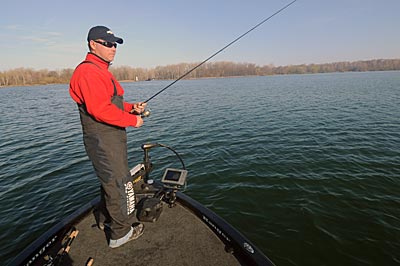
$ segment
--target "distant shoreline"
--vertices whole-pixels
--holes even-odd
[[[386,71],[400,71],[400,59],[374,59],[374,60],[347,62],[339,62],[320,64],[309,64],[281,66],[276,67],[272,65],[259,66],[251,63],[213,62],[205,64],[201,67],[196,69],[197,63],[184,63],[148,69],[140,68],[135,68],[127,66],[111,67],[110,70],[118,81],[123,82],[129,82],[159,80],[176,80],[190,71],[190,73],[184,79],[220,78],[253,76],[266,76],[279,75],[302,74],[334,73],[351,72]],[[29,86],[57,84],[68,84],[74,70],[72,69],[65,69],[56,71],[42,70],[35,70],[27,68],[19,68],[6,71],[0,72],[0,88],[10,87]]]
[[[190,78],[186,78],[183,80],[191,80],[212,79],[220,79],[231,78],[252,77],[273,76],[294,75],[310,75],[323,74],[344,73],[356,73],[377,72],[391,72],[400,71],[400,70],[370,70],[368,71],[357,71],[335,72],[314,73],[294,74],[285,74],[263,75],[255,75],[237,76],[215,77],[208,77]],[[4,86],[0,86],[0,89],[6,88],[21,87],[47,86],[50,85],[64,85],[69,86],[69,82],[65,82],[67,83],[59,83],[37,84],[16,85]],[[119,80],[120,83],[146,82],[148,81],[145,80],[141,80],[137,81],[133,80]],[[173,79],[162,79],[162,81],[169,81],[167,80],[173,81]],[[159,80],[153,79],[155,80],[152,80],[147,82],[155,81],[161,81],[161,79]]]

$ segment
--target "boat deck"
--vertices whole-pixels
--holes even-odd
[[[138,239],[130,242],[118,248],[114,249],[109,248],[107,244],[105,233],[97,228],[94,214],[92,212],[84,218],[75,226],[79,233],[71,245],[71,249],[67,256],[63,258],[63,265],[86,265],[89,259],[93,257],[93,265],[195,265],[240,265],[233,255],[225,251],[224,245],[212,231],[197,217],[187,209],[178,204],[173,208],[169,208],[165,203],[160,217],[155,223],[145,222],[145,230],[143,235]]]

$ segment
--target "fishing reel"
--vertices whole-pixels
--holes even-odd
[[[151,113],[150,109],[147,109],[143,111],[140,115],[142,118],[149,117]]]

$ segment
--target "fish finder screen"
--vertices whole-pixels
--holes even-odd
[[[166,184],[181,185],[181,186],[184,185],[186,178],[187,174],[187,170],[186,170],[167,168],[161,181],[162,182]]]
[[[165,179],[168,180],[178,181],[181,174],[180,172],[173,171],[169,170],[171,171],[167,171]]]

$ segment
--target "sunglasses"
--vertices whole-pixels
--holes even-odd
[[[104,41],[99,41],[95,40],[97,41],[93,41],[100,44],[106,47],[110,48],[114,47],[117,48],[117,43],[110,42]]]

